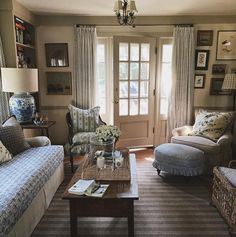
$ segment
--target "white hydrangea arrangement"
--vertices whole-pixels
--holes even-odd
[[[104,140],[102,141],[107,141],[111,139],[111,138],[115,138],[115,140],[119,140],[118,139],[121,134],[121,133],[120,129],[116,126],[110,125],[103,125],[99,126],[96,130],[96,133],[99,139]]]

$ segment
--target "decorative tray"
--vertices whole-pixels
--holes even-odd
[[[99,181],[103,181],[101,180],[108,181],[130,181],[131,177],[130,171],[129,156],[129,150],[126,148],[116,149],[122,152],[121,153],[124,158],[124,159],[122,167],[117,168],[113,169],[111,165],[107,165],[102,169],[98,169],[96,165],[96,160],[90,158],[89,155],[86,155],[85,161],[84,161],[82,169],[82,179],[93,179]]]

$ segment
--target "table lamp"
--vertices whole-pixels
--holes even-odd
[[[222,89],[227,90],[231,90],[233,94],[233,110],[235,110],[235,106],[236,92],[236,74],[226,74],[223,82]]]
[[[33,92],[38,92],[38,69],[21,68],[1,68],[2,82],[2,91],[7,92],[11,92],[15,93],[10,97],[9,103],[10,111],[11,115],[15,115],[18,122],[23,123],[32,122],[32,118],[36,109],[34,97],[28,93]]]

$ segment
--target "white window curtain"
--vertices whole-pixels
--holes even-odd
[[[2,87],[1,72],[0,74],[0,123],[6,119],[9,115],[9,93],[2,92]],[[1,39],[1,36],[0,38],[0,68],[5,67],[5,60],[3,51],[3,47]]]
[[[74,86],[75,84],[74,93],[74,101],[76,106],[85,109],[90,108],[94,106],[95,94],[95,80],[96,66],[95,68],[96,62],[96,30],[95,26],[90,26],[83,25],[75,27],[75,75]]]
[[[173,37],[173,45],[172,68],[172,87],[170,96],[169,100],[168,115],[167,130],[168,140],[170,140],[174,128],[189,124],[190,125],[192,117],[193,98],[194,90],[194,28],[189,26],[185,27],[178,26],[174,28]]]

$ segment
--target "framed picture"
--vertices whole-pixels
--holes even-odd
[[[217,43],[217,47],[216,60],[236,60],[236,31],[218,31]]]
[[[213,64],[212,67],[212,74],[225,74],[226,72],[226,66],[228,65],[224,64]]]
[[[213,30],[198,30],[197,33],[197,46],[212,46],[213,40]]]
[[[71,72],[46,72],[47,84],[47,94],[50,95],[71,95],[72,93],[72,87]]]
[[[220,89],[222,88],[222,83],[223,85],[224,78],[211,78],[210,91],[210,95],[230,95],[231,93],[232,92],[228,90],[224,90]]]
[[[236,68],[231,68],[231,72],[232,74],[236,74]]]
[[[66,43],[46,43],[45,46],[46,62],[46,66],[49,67],[67,67],[69,66],[68,53],[68,44]]]
[[[209,55],[209,50],[196,50],[195,55],[195,70],[206,70],[208,69]]]
[[[195,74],[194,87],[194,88],[199,89],[204,88],[205,84],[205,74]]]

